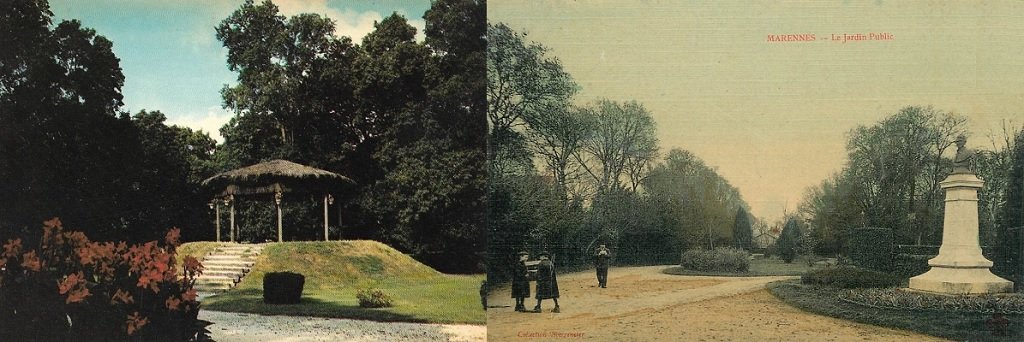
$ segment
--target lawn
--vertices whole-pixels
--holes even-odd
[[[666,274],[677,275],[718,276],[788,276],[801,275],[809,271],[825,268],[821,265],[809,266],[803,257],[799,257],[791,263],[786,263],[780,259],[772,258],[760,258],[751,260],[749,270],[743,273],[733,272],[703,272],[684,269],[679,266],[670,267],[661,271]]]
[[[837,294],[838,289],[827,287],[801,284],[796,280],[770,283],[768,287],[771,293],[788,304],[808,312],[843,319],[885,327],[908,330],[920,333],[954,340],[969,341],[985,340],[998,341],[1020,341],[1024,336],[1020,324],[1024,316],[1019,314],[1005,316],[1011,323],[1007,335],[1002,337],[993,336],[986,323],[993,315],[978,313],[956,313],[920,310],[904,310],[865,306],[841,300]]]
[[[203,309],[273,315],[294,315],[361,319],[381,321],[486,324],[486,316],[480,304],[478,289],[485,275],[449,275],[440,273],[381,243],[372,241],[334,241],[330,242],[291,242],[266,244],[253,269],[235,289],[203,300]],[[302,302],[294,305],[278,305],[264,304],[262,298],[262,279],[267,272],[297,272],[306,276]],[[356,293],[360,288],[380,288],[394,298],[394,306],[387,308],[369,309],[359,307]]]

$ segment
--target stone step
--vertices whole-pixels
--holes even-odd
[[[230,265],[220,264],[212,264],[208,265],[204,265],[204,271],[229,271],[246,272],[250,267],[243,264],[234,264]]]
[[[206,276],[229,276],[240,277],[245,275],[248,270],[242,269],[226,269],[222,270],[205,270],[201,276],[201,277]]]
[[[201,292],[220,292],[228,290],[233,286],[232,284],[214,283],[199,283],[197,282],[195,286],[196,291]]]
[[[242,252],[250,251],[254,252],[258,252],[262,250],[262,247],[252,246],[221,246],[215,249],[219,251]]]
[[[217,259],[215,260],[205,260],[201,263],[205,266],[203,267],[218,266],[229,266],[251,267],[255,263],[254,261],[236,260],[225,260]]]
[[[203,292],[216,292],[225,291],[235,286],[248,272],[255,263],[258,256],[262,251],[262,246],[252,245],[228,244],[219,247],[204,257],[202,263],[204,267],[204,272],[196,281],[196,290]]]
[[[251,261],[255,260],[256,256],[240,255],[236,255],[219,254],[215,255],[208,255],[204,257],[204,260],[234,260]]]
[[[197,279],[197,281],[212,282],[226,282],[224,281],[237,282],[241,277],[237,275],[204,275]]]

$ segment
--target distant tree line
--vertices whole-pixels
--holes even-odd
[[[238,83],[222,90],[225,106],[236,115],[220,130],[226,141],[219,146],[205,133],[166,124],[163,112],[143,110],[132,116],[122,110],[123,75],[109,40],[72,20],[53,25],[46,1],[16,1],[0,5],[0,137],[0,229],[36,229],[45,217],[60,216],[68,227],[89,230],[89,236],[98,239],[151,239],[172,226],[181,226],[185,240],[213,239],[212,213],[207,204],[218,189],[203,189],[198,182],[216,173],[272,159],[285,159],[347,175],[359,184],[348,193],[340,194],[331,211],[342,210],[344,221],[331,231],[348,238],[373,238],[431,261],[448,271],[472,271],[482,267],[484,249],[486,104],[484,76],[485,0],[436,0],[425,15],[425,41],[416,42],[416,29],[396,13],[375,24],[375,29],[357,45],[348,37],[336,36],[333,20],[313,13],[285,18],[273,3],[247,1],[216,27],[217,37],[228,50],[227,65],[238,74]],[[322,238],[322,202],[299,195],[286,199],[285,214],[293,239]],[[274,229],[272,201],[257,199],[239,202],[238,222],[245,238],[261,243]]]
[[[501,23],[488,25],[487,67],[488,167],[488,254],[489,276],[497,281],[506,278],[510,257],[519,250],[551,252],[560,266],[574,268],[589,264],[595,247],[603,243],[612,249],[617,264],[654,264],[677,263],[683,249],[729,245],[750,246],[752,220],[737,189],[691,153],[677,148],[660,157],[654,122],[649,111],[637,101],[622,102],[604,99],[580,105],[572,100],[579,87],[548,49]]]

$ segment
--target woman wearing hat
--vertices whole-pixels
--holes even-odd
[[[518,260],[515,264],[512,281],[511,296],[516,299],[515,311],[520,312],[525,312],[525,298],[530,297],[530,290],[528,274],[528,270],[525,263],[529,258],[529,253],[525,251],[518,252]]]
[[[538,266],[536,293],[537,304],[533,311],[536,312],[541,312],[541,303],[543,299],[553,299],[555,306],[552,312],[556,313],[560,312],[558,301],[559,294],[556,276],[553,263],[550,259],[550,254],[546,251],[539,254],[540,262]]]

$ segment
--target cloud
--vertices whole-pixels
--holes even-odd
[[[219,143],[223,143],[224,139],[220,134],[220,128],[228,122],[234,115],[218,106],[208,107],[205,114],[201,113],[191,113],[167,119],[167,124],[188,127],[194,130],[201,130],[207,133],[215,140]]]
[[[335,21],[335,34],[339,36],[348,36],[356,43],[360,43],[365,36],[374,30],[374,23],[383,20],[384,16],[378,11],[368,11],[360,12],[350,9],[339,10],[328,6],[327,0],[277,0],[273,2],[279,7],[280,13],[288,17],[303,13],[313,13],[325,16]],[[408,19],[409,24],[417,29],[416,39],[421,42],[424,37],[423,31],[426,23],[421,19],[414,19],[402,10],[395,10]]]

